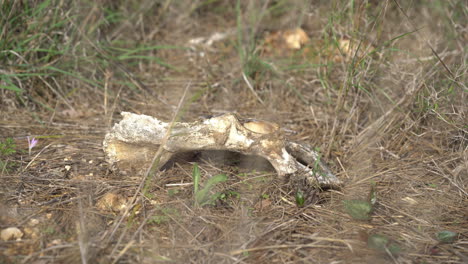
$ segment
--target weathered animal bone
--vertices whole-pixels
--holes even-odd
[[[159,163],[159,168],[163,167],[176,154],[186,152],[209,150],[221,150],[237,152],[247,155],[255,155],[263,157],[271,163],[279,176],[289,176],[295,179],[304,179],[309,184],[323,188],[338,188],[342,182],[321,162],[319,154],[306,145],[292,142],[285,140],[281,128],[276,124],[264,121],[248,120],[239,119],[235,114],[231,113],[189,123],[177,122],[173,124],[169,138],[165,143]],[[103,143],[107,161],[111,164],[113,168],[118,168],[124,171],[130,169],[142,170],[148,168],[170,125],[154,117],[126,112],[122,112],[123,119],[112,128],[106,135]]]

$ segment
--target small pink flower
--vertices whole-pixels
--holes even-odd
[[[31,155],[31,151],[33,147],[34,148],[37,145],[38,141],[38,140],[33,137],[31,139],[28,135],[27,137],[28,142],[29,154],[30,155]]]

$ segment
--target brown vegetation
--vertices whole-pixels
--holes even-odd
[[[20,240],[0,241],[0,263],[468,263],[468,103],[467,74],[468,11],[463,1],[452,0],[412,1],[227,1],[136,1],[1,1],[0,74],[0,230],[16,226],[23,234]],[[296,189],[287,179],[278,178],[269,164],[262,159],[221,152],[189,153],[161,171],[148,170],[147,177],[110,170],[102,150],[104,135],[120,118],[121,111],[158,116],[170,122],[177,114],[181,121],[190,121],[227,112],[280,124],[287,138],[316,146],[322,154],[322,158],[345,184],[341,190]],[[273,41],[269,33],[302,28],[309,39],[291,52],[262,53],[263,43]],[[215,184],[211,191],[221,194],[210,204],[201,206],[195,202],[193,168],[194,161],[200,167],[201,187],[214,175],[226,174],[229,180]],[[372,206],[361,221],[350,210],[356,200]],[[27,136],[35,137],[39,142],[29,154]],[[457,235],[446,240],[440,238],[442,231],[453,231]],[[302,206],[296,201],[299,190],[306,200]],[[177,107],[187,86],[188,93],[180,108]],[[270,45],[269,49],[287,49],[285,45]]]

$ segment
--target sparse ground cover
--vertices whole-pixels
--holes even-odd
[[[0,263],[468,263],[468,100],[467,75],[468,9],[465,1],[450,0],[414,1],[232,1],[224,0],[202,1],[107,1],[0,1],[0,230]],[[262,159],[221,152],[192,153],[175,161],[162,172],[149,170],[148,178],[109,169],[102,150],[103,135],[119,120],[121,111],[149,114],[168,121],[176,116],[185,122],[228,112],[279,123],[290,140],[306,142],[320,150],[321,157],[345,184],[341,190],[297,189],[296,185],[277,177],[271,166]],[[301,27],[309,39],[293,38],[290,50],[285,39]],[[177,109],[185,89],[188,94]]]

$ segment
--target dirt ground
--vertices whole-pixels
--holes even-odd
[[[2,23],[0,64],[0,230],[17,227],[22,235],[0,241],[0,263],[417,263],[468,263],[468,100],[467,75],[468,11],[465,1],[302,1],[184,1],[98,1],[2,1]],[[177,114],[181,121],[192,121],[229,112],[245,117],[273,121],[284,128],[287,139],[309,144],[320,151],[321,158],[344,183],[343,188],[324,190],[309,187],[304,191],[305,203],[302,207],[296,202],[297,186],[278,176],[266,160],[223,152],[195,153],[147,176],[109,169],[102,147],[104,136],[121,118],[120,111],[150,115],[169,121]],[[229,179],[210,190],[222,194],[212,205],[198,206],[194,203],[193,169],[195,162],[200,167],[202,185],[217,174],[226,174]],[[358,200],[372,206],[369,217],[361,220],[350,212],[350,202]],[[308,38],[288,42],[288,35],[302,29]],[[32,149],[27,136],[39,140]],[[179,112],[177,107],[186,89],[187,93]],[[452,234],[447,240],[441,234]]]

